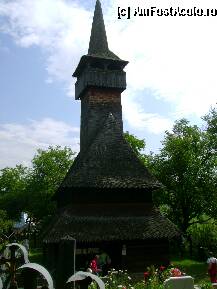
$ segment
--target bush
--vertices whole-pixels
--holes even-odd
[[[200,257],[200,249],[205,247],[207,252],[211,250],[212,251],[217,252],[217,226],[216,222],[212,219],[207,222],[208,223],[198,224],[194,224],[189,227],[188,232],[190,236],[191,234],[193,248],[196,248],[197,250],[195,253],[196,256]],[[208,256],[204,256],[204,258],[206,257]]]
[[[133,280],[126,270],[120,270],[116,271],[115,269],[112,269],[104,279],[105,283],[105,288],[108,289],[162,289],[164,288],[163,283],[170,275],[171,277],[171,272],[178,270],[181,273],[177,268],[166,268],[162,266],[161,267],[157,269],[153,266],[152,266],[148,268],[148,269],[144,274],[144,280],[139,281]],[[96,283],[92,282],[90,286],[89,285],[89,289],[97,289]]]
[[[203,282],[198,285],[200,285],[200,289],[213,289],[213,287],[211,283],[209,282]]]

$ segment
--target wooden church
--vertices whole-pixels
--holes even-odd
[[[80,152],[55,195],[55,199],[58,205],[58,212],[49,227],[44,239],[45,254],[51,268],[55,269],[58,275],[62,274],[59,284],[64,283],[73,272],[76,259],[76,271],[83,268],[89,255],[99,253],[101,248],[110,256],[114,269],[123,267],[133,272],[143,272],[148,264],[169,264],[169,239],[179,235],[177,228],[155,208],[152,202],[152,192],[159,188],[160,184],[150,173],[134,152],[123,136],[123,128],[121,98],[121,94],[126,88],[126,75],[124,68],[128,62],[121,59],[109,50],[100,1],[97,0],[94,15],[89,45],[88,54],[81,57],[80,61],[73,75],[77,80],[75,87],[75,98],[81,102]]]

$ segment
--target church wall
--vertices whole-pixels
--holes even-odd
[[[96,254],[100,254],[101,250],[105,251],[111,259],[111,268],[127,270],[131,273],[142,273],[146,271],[148,266],[154,265],[157,269],[161,265],[165,266],[169,265],[169,241],[166,239],[150,239],[148,240],[120,241],[105,242],[107,241],[86,243],[84,242],[76,244],[76,271],[85,270],[92,259]],[[58,279],[59,284],[64,283],[74,272],[73,264],[74,252],[74,242],[65,242],[61,244],[47,244],[46,249],[47,253],[51,253],[52,249],[50,248],[57,248],[55,258],[51,257],[52,262],[49,267],[58,271],[58,276],[53,276]]]

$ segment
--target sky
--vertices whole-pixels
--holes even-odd
[[[80,101],[74,99],[74,86],[75,80],[72,75],[82,55],[87,54],[94,8],[96,0],[0,0],[0,169],[7,166],[13,167],[17,164],[30,165],[31,160],[38,148],[46,149],[50,145],[70,146],[74,151],[79,152]],[[216,79],[217,59],[217,39],[216,34],[217,16],[142,16],[134,15],[134,11],[153,7],[165,9],[174,8],[217,9],[217,4],[215,0],[145,0],[101,0],[110,51],[112,51],[122,59],[130,61],[125,70],[127,74],[127,90],[122,93],[122,98],[124,129],[137,136],[146,140],[146,151],[158,152],[165,130],[171,130],[175,120],[185,117],[193,124],[201,125],[201,117],[208,112],[211,107],[216,105],[217,99],[217,83]],[[132,15],[128,20],[126,16],[118,17],[118,12],[122,9],[130,9]]]

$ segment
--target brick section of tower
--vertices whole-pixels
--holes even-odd
[[[95,137],[100,128],[104,123],[110,113],[112,113],[116,119],[118,125],[121,131],[123,131],[122,113],[121,98],[121,93],[117,89],[101,88],[91,87],[93,88],[88,88],[86,92],[83,96],[81,100],[81,119],[80,142],[80,152],[83,153],[89,146],[92,141]]]

